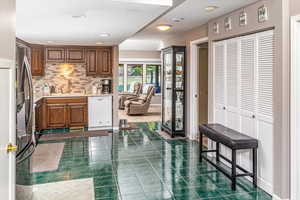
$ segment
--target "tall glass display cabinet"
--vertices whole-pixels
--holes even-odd
[[[178,136],[185,136],[185,47],[181,46],[172,46],[162,50],[163,67],[162,68],[162,122],[161,129],[171,135],[171,137]]]

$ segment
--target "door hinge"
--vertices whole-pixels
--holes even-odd
[[[14,152],[16,152],[18,148],[16,145],[11,145],[13,144],[9,143],[6,148],[7,153]]]

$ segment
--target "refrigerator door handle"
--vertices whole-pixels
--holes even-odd
[[[33,108],[33,89],[32,76],[29,62],[26,56],[24,57],[23,66],[25,66],[25,69],[28,80],[29,90],[29,103],[30,107],[28,120],[26,129],[27,129],[28,133],[31,129],[32,131],[32,127],[29,126],[32,126]],[[34,131],[32,134],[32,142],[35,147],[36,144],[36,139]]]
[[[26,150],[26,153],[22,154],[21,158],[18,158],[16,161],[17,165],[18,164],[24,161],[30,157],[32,157],[30,156],[34,153],[35,149],[35,144],[33,143],[31,143]]]

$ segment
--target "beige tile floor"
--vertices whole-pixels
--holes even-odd
[[[128,116],[125,112],[124,110],[119,110],[119,119],[127,119],[129,123],[130,122],[146,122],[161,121],[161,106],[156,105],[154,106],[150,106],[149,111],[148,113],[144,115],[132,116]]]

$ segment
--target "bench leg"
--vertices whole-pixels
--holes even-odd
[[[236,150],[232,150],[232,172],[231,176],[232,186],[231,185],[232,190],[236,190]]]
[[[219,151],[220,145],[218,141],[216,144],[216,161],[219,162],[220,161],[219,154],[220,156]]]
[[[256,187],[257,187],[257,149],[255,148],[254,147],[252,153],[253,151],[253,186]]]
[[[203,139],[203,135],[200,131],[200,136],[199,140],[200,144],[199,149],[200,153],[199,151],[199,161],[202,162],[202,153]]]

